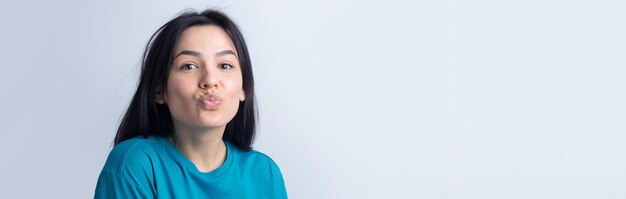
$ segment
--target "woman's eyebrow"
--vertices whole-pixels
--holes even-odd
[[[219,56],[223,56],[231,54],[232,55],[236,56],[237,55],[233,52],[235,51],[229,50],[225,50],[218,52],[214,55]]]
[[[181,55],[188,55],[197,57],[201,57],[201,53],[196,51],[188,50],[183,50],[175,56],[175,58]],[[224,51],[217,52],[215,55],[215,56],[219,56],[232,55],[236,56],[236,55],[233,50],[222,50]]]

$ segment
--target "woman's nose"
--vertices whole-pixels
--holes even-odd
[[[209,71],[205,71],[204,75],[203,73],[203,78],[201,79],[199,83],[199,87],[203,89],[209,89],[215,87],[216,89],[218,85],[218,81],[217,78],[213,73]]]

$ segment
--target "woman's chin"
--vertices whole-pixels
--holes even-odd
[[[198,122],[198,126],[200,127],[209,128],[217,128],[224,127],[228,122],[229,121],[225,119],[215,118],[203,118],[202,120]]]

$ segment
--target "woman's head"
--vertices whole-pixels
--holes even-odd
[[[250,149],[254,138],[256,123],[256,108],[254,102],[254,84],[250,60],[244,38],[234,22],[220,12],[212,10],[206,10],[202,12],[185,12],[170,21],[157,30],[148,43],[144,53],[140,80],[137,90],[121,123],[115,139],[115,144],[138,135],[157,135],[166,136],[174,132],[174,127],[183,128],[219,128],[225,126],[223,138],[243,149]]]

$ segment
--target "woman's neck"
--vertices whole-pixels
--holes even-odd
[[[168,138],[170,142],[175,148],[192,162],[193,162],[199,171],[204,172],[209,172],[218,168],[224,163],[227,151],[225,144],[222,138],[225,127],[220,128],[204,129],[196,129],[176,128],[174,133]]]

